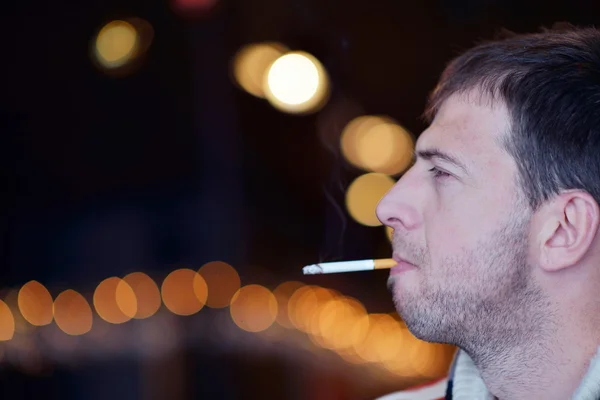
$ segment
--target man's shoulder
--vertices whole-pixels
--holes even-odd
[[[388,394],[378,398],[375,400],[441,400],[445,399],[448,386],[448,376],[431,382],[404,390]]]

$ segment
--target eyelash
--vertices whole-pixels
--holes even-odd
[[[446,172],[441,170],[436,167],[432,167],[432,168],[428,170],[428,171],[432,173],[433,177],[437,179],[445,178],[450,176],[451,175]]]

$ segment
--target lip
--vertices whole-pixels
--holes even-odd
[[[415,265],[408,261],[402,258],[396,254],[395,255],[394,253],[393,258],[397,263],[395,266],[390,269],[390,275],[395,275],[411,270],[418,268]]]

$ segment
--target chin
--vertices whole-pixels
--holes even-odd
[[[444,343],[444,333],[445,329],[443,325],[444,321],[444,316],[440,313],[432,312],[431,307],[419,298],[414,296],[399,296],[395,292],[394,297],[394,302],[396,310],[412,335],[421,340],[429,342]]]

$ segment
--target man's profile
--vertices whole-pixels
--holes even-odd
[[[378,204],[377,213],[381,222],[393,229],[393,256],[401,265],[390,270],[389,284],[397,311],[415,336],[426,341],[453,344],[459,348],[449,379],[447,398],[457,400],[502,399],[558,399],[599,400],[600,392],[600,32],[591,28],[574,28],[567,31],[544,31],[481,44],[456,58],[447,66],[430,98],[426,112],[430,124],[417,141],[414,164]]]

